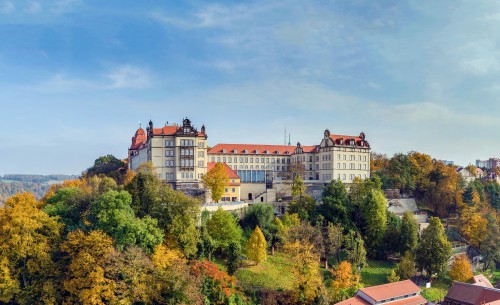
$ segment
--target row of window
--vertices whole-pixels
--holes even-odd
[[[306,156],[297,156],[293,158],[293,162],[306,162],[307,159]],[[332,160],[332,155],[328,154],[323,154],[322,157],[322,161],[328,161]],[[346,154],[340,155],[342,154],[337,154],[337,160],[347,160],[347,156]],[[358,161],[367,161],[367,156],[364,156],[358,155]],[[354,155],[349,155],[349,159],[350,161],[354,161],[356,160],[356,156]],[[309,162],[313,162],[313,156],[310,155],[308,159]],[[319,163],[319,155],[315,155],[315,161]]]
[[[266,181],[266,171],[262,170],[238,170],[237,173],[241,180],[241,182],[253,182],[257,183]]]
[[[194,150],[192,149],[181,149],[181,155],[184,156],[184,155],[189,156],[193,156],[194,152]],[[166,150],[165,152],[165,156],[168,157],[173,157],[174,155],[174,150]],[[204,156],[204,151],[198,151],[198,157],[203,158]]]
[[[180,142],[180,146],[194,146],[194,140],[181,140]],[[175,141],[173,140],[165,140],[165,147],[175,147]],[[204,142],[198,142],[198,147],[200,148],[204,148]]]
[[[262,158],[254,157],[256,158],[250,157],[251,158],[245,157],[239,157],[239,163],[268,163],[275,164],[273,163],[282,164],[290,164],[290,159],[284,158]],[[238,157],[211,157],[211,162],[236,163],[238,163]]]
[[[188,166],[192,167],[194,163],[194,160],[190,159],[181,159],[181,166]],[[174,160],[166,160],[165,163],[165,167],[175,167],[175,165]],[[198,161],[198,167],[205,167],[204,161]]]
[[[185,149],[183,148],[180,150],[181,156],[193,156],[194,154],[194,149],[190,148],[192,149]]]

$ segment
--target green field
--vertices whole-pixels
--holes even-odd
[[[433,284],[432,282],[432,287],[428,289],[424,288],[421,294],[421,295],[429,301],[432,302],[442,301],[447,293],[450,287],[448,284],[441,282],[434,282]]]
[[[240,283],[244,288],[255,289],[265,288],[270,289],[278,289],[289,290],[293,288],[294,278],[288,258],[284,255],[280,253],[277,253],[273,256],[268,256],[266,261],[263,262],[258,265],[251,265],[240,268],[235,274]]]
[[[363,283],[365,287],[384,284],[388,282],[387,277],[396,266],[396,263],[388,261],[384,261],[368,260],[368,266],[364,267],[361,272],[362,283]]]

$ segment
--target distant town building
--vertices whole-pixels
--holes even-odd
[[[414,305],[420,305],[427,304],[427,300],[420,295],[422,289],[410,280],[401,281],[392,283],[364,288],[360,288],[354,297],[338,303],[335,305],[371,305],[380,304],[403,305],[409,304]]]
[[[454,161],[446,160],[440,160],[444,163],[443,164],[447,165],[452,166],[454,165]]]
[[[476,160],[476,167],[480,168],[484,168],[488,170],[490,170],[500,167],[500,158],[491,158],[487,160]]]
[[[458,167],[456,171],[457,171],[467,183],[474,181],[477,178],[481,179],[484,175],[484,173],[482,169],[477,167],[475,170],[476,170],[476,173],[475,174],[470,172],[467,168],[463,167]]]

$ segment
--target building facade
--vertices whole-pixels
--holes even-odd
[[[307,185],[317,185],[319,190],[325,184],[337,178],[345,183],[352,183],[355,178],[365,179],[370,177],[370,146],[363,132],[358,136],[337,135],[331,134],[329,130],[325,130],[319,144],[305,147],[298,142],[296,146],[284,145],[243,144],[217,144],[207,152],[207,137],[204,126],[199,131],[193,127],[188,119],[184,119],[182,125],[173,125],[155,129],[151,120],[145,132],[141,127],[136,132],[129,150],[129,167],[135,171],[142,163],[151,162],[156,169],[158,176],[177,188],[201,188],[201,176],[207,173],[208,163],[225,163],[239,177],[241,200],[274,201],[290,192],[290,180],[298,171]],[[235,196],[227,194],[231,201]]]
[[[146,162],[151,162],[153,165],[159,178],[163,179],[170,184],[176,189],[201,189],[201,178],[207,171],[207,136],[203,125],[199,131],[192,126],[190,120],[186,118],[181,125],[166,125],[160,128],[154,128],[153,124],[150,120],[145,132],[141,127],[136,132],[129,149],[129,167],[133,170],[137,170],[140,165]]]
[[[486,168],[484,169],[492,170],[498,167],[500,167],[500,159],[498,158],[491,158],[487,160],[476,160],[476,167],[481,168]]]

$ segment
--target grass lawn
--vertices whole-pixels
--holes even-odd
[[[362,269],[361,274],[362,281],[365,287],[384,284],[388,283],[387,277],[396,266],[395,262],[388,261],[384,261],[368,260],[368,266]]]
[[[273,256],[267,255],[267,260],[257,265],[251,265],[240,268],[235,274],[241,285],[246,288],[257,288],[280,289],[288,290],[292,289],[294,278],[291,269],[290,263],[285,255],[277,253]]]
[[[493,272],[493,276],[491,280],[491,283],[494,285],[498,284],[499,282],[500,284],[500,270],[495,270],[497,271]]]
[[[433,284],[432,282],[432,287],[428,289],[424,288],[421,294],[421,295],[429,301],[434,302],[440,301],[444,299],[444,297],[447,293],[450,287],[448,284],[441,282],[434,282]]]

